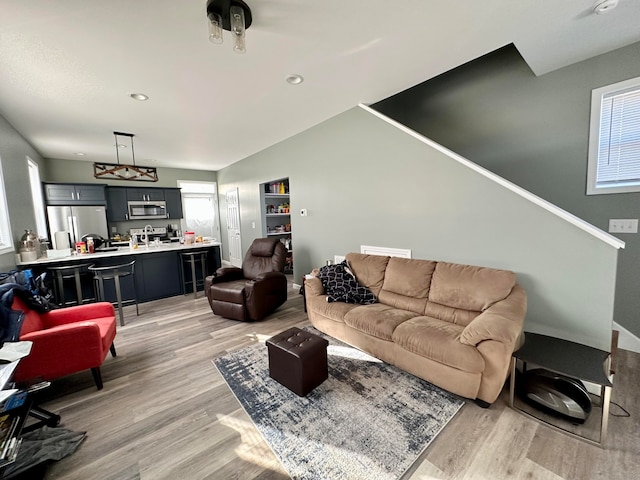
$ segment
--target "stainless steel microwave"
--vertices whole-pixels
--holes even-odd
[[[129,220],[144,219],[167,219],[166,205],[166,201],[128,201],[128,216]]]

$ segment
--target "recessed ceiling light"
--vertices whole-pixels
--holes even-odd
[[[140,101],[145,101],[149,99],[150,98],[146,95],[141,93],[133,93],[129,96],[133,99]]]
[[[303,83],[304,79],[301,75],[297,74],[291,74],[286,77],[287,84],[288,83],[292,85],[298,85],[302,83]]]
[[[615,8],[618,4],[618,0],[601,0],[603,1],[598,1],[594,8],[594,13],[599,14],[603,14],[607,13]]]
[[[87,155],[83,152],[75,152],[74,155],[79,156],[84,156]]]

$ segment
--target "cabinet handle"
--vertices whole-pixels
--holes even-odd
[[[127,213],[125,213],[125,219],[128,220],[129,220],[129,214]]]
[[[80,200],[80,192],[76,192],[76,196],[77,196],[76,200]]]
[[[74,200],[75,200],[75,196],[74,192],[71,192],[71,199]]]

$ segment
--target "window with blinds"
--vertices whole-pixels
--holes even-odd
[[[623,82],[593,90],[592,95],[592,102],[587,194],[640,192],[640,77]]]

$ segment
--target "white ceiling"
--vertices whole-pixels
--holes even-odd
[[[598,0],[451,0],[447,3],[423,0],[320,0],[246,0],[253,12],[253,23],[246,34],[247,54],[233,54],[228,31],[223,46],[214,45],[207,40],[206,0],[0,0],[0,112],[44,157],[115,163],[114,130],[135,134],[136,164],[149,166],[217,170],[302,131],[360,103],[374,103],[507,44],[514,43],[537,76],[640,40],[640,0],[621,0],[617,8],[602,16],[590,13]],[[284,78],[293,72],[304,76],[304,83],[295,87],[286,83]],[[151,98],[143,103],[128,98],[132,92],[143,92]],[[122,150],[120,163],[130,163],[130,152]]]

